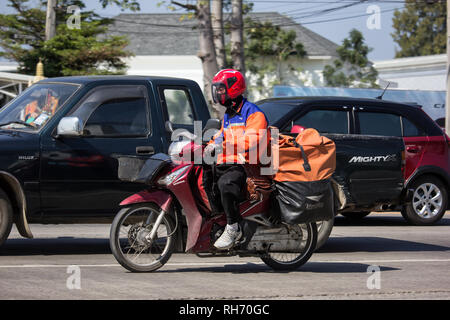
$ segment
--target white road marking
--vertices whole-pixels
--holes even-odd
[[[317,261],[311,260],[307,263],[375,263],[379,264],[384,263],[410,263],[443,262],[450,262],[450,259],[395,259],[391,260],[323,260]],[[120,264],[78,264],[75,263],[71,264],[53,264],[41,265],[37,264],[21,265],[0,265],[0,268],[66,268],[70,265],[76,265],[80,267],[120,267]],[[165,266],[214,266],[237,265],[245,265],[249,263],[260,265],[264,265],[263,262],[196,262],[185,262],[183,263],[166,263]]]

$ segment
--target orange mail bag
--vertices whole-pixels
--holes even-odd
[[[276,181],[314,181],[327,179],[331,177],[335,170],[336,166],[336,158],[335,145],[333,141],[319,134],[317,130],[309,128],[298,134],[296,138],[286,135],[279,135],[279,143],[274,145],[273,155],[279,154],[278,159],[274,155],[274,167],[278,169],[275,174],[273,179]]]
[[[275,188],[275,206],[278,210],[282,221],[292,224],[328,220],[334,217],[334,199],[330,179],[336,168],[336,150],[334,142],[328,138],[320,135],[317,130],[309,128],[298,134],[295,138],[287,135],[280,135],[278,142],[274,144],[272,152],[275,173],[273,177]]]

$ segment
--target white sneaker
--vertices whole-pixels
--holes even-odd
[[[238,241],[242,236],[242,232],[238,224],[236,222],[236,226],[231,226],[227,224],[227,225],[224,231],[220,237],[218,238],[214,244],[214,248],[215,247],[220,250],[226,250],[232,248],[236,241]]]

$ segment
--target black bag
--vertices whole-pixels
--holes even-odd
[[[282,181],[284,182],[275,181],[276,190],[274,203],[282,221],[291,224],[296,224],[328,220],[334,218],[334,203],[333,192],[330,179],[314,181]]]

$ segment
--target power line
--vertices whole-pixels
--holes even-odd
[[[197,26],[197,23],[187,24],[165,24],[142,22],[138,22],[133,20],[129,20],[117,18],[113,18],[113,20],[132,24],[158,27],[179,28],[186,28],[188,27],[193,28]],[[343,9],[360,4],[364,2],[364,0],[355,2],[354,0],[351,4],[347,4],[343,6],[337,7],[322,10],[314,11],[309,12],[315,15],[325,14],[332,12]],[[273,26],[287,26],[284,22],[289,17],[283,16],[275,17],[275,19],[270,20]],[[301,18],[308,17],[314,15],[300,16],[295,15],[294,18]],[[296,25],[291,23],[287,25]],[[249,28],[255,28],[253,27],[246,27]],[[258,17],[252,17],[255,19]],[[226,20],[228,19],[223,19]]]
[[[302,25],[309,24],[323,23],[336,21],[341,20],[346,20],[360,17],[372,15],[374,13],[365,13],[367,14],[363,14],[351,16],[343,18],[338,18],[323,20],[319,21],[303,22],[301,23]],[[380,13],[391,12],[402,8],[392,8],[394,9],[381,10]]]
[[[365,13],[363,14],[336,18],[321,20],[306,22],[300,22],[302,23],[297,22],[289,23],[275,25],[269,26],[281,27],[285,27],[310,24],[323,23],[353,19],[360,17],[369,16],[373,13]],[[131,31],[109,30],[112,32],[124,33],[139,34],[147,34],[148,32],[129,30]],[[176,32],[176,34],[191,34],[193,35],[198,33],[197,29],[192,31],[184,31]],[[392,8],[385,10],[381,10],[380,13],[391,12],[402,8]],[[147,23],[140,23],[135,21],[123,20],[124,22],[133,23],[131,24],[150,25]],[[267,27],[262,26],[260,27],[256,27],[244,26],[244,28],[258,28],[262,29]],[[166,27],[169,25],[162,25],[152,24],[152,26]],[[152,33],[156,33],[165,34],[165,32],[156,32],[152,31]],[[177,26],[181,28],[186,28],[186,25],[182,26]],[[174,27],[177,25],[172,25],[170,26]]]

